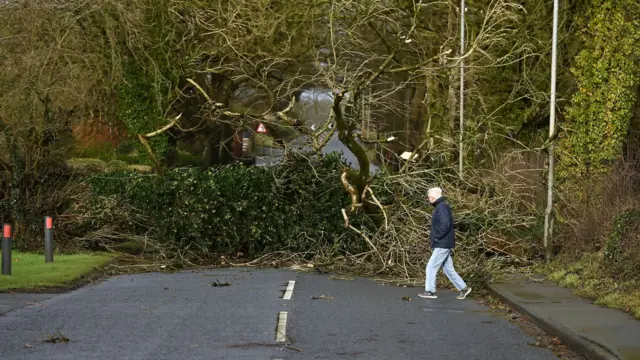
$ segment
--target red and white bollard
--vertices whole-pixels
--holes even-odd
[[[2,251],[2,255],[1,274],[4,275],[11,275],[12,255],[12,248],[11,225],[7,224],[4,224],[3,229],[3,234],[1,247]]]
[[[54,249],[53,236],[53,221],[52,217],[47,216],[44,218],[45,222],[45,263],[53,262],[53,253]]]

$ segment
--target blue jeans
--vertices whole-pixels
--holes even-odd
[[[436,293],[436,280],[437,274],[441,266],[443,267],[443,271],[448,278],[460,292],[468,286],[466,284],[456,271],[455,271],[451,254],[452,249],[436,248],[433,251],[426,268],[426,278],[425,291]]]

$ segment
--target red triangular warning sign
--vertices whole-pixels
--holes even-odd
[[[256,131],[258,133],[267,133],[267,130],[265,126],[263,125],[265,124],[259,123],[259,125]]]

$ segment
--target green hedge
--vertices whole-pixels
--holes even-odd
[[[279,166],[263,167],[232,165],[206,170],[192,168],[171,170],[163,177],[126,172],[97,176],[90,179],[92,214],[103,213],[108,204],[116,204],[123,212],[111,210],[107,216],[93,217],[91,227],[97,228],[118,223],[122,228],[118,230],[138,235],[151,235],[160,242],[182,248],[190,246],[213,254],[234,254],[240,251],[251,257],[266,251],[286,250],[296,252],[313,252],[322,247],[329,247],[341,252],[357,252],[365,249],[365,245],[359,235],[345,229],[340,209],[348,207],[349,200],[339,180],[340,172],[345,165],[336,155],[320,159],[298,155]],[[353,216],[351,222],[357,226],[362,226],[365,216]]]

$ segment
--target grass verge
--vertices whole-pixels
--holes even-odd
[[[44,255],[40,254],[13,252],[12,271],[12,276],[0,276],[0,292],[14,290],[36,291],[47,288],[61,288],[73,286],[75,282],[94,270],[103,266],[113,260],[113,256],[102,254],[91,254],[55,255],[53,263],[45,263]]]
[[[579,261],[571,260],[560,257],[551,264],[541,267],[539,270],[547,275],[549,279],[563,286],[574,290],[576,295],[593,300],[595,304],[624,311],[633,315],[636,319],[640,320],[640,280],[624,280],[616,279],[610,276],[604,264],[604,253],[589,253],[582,256]]]

